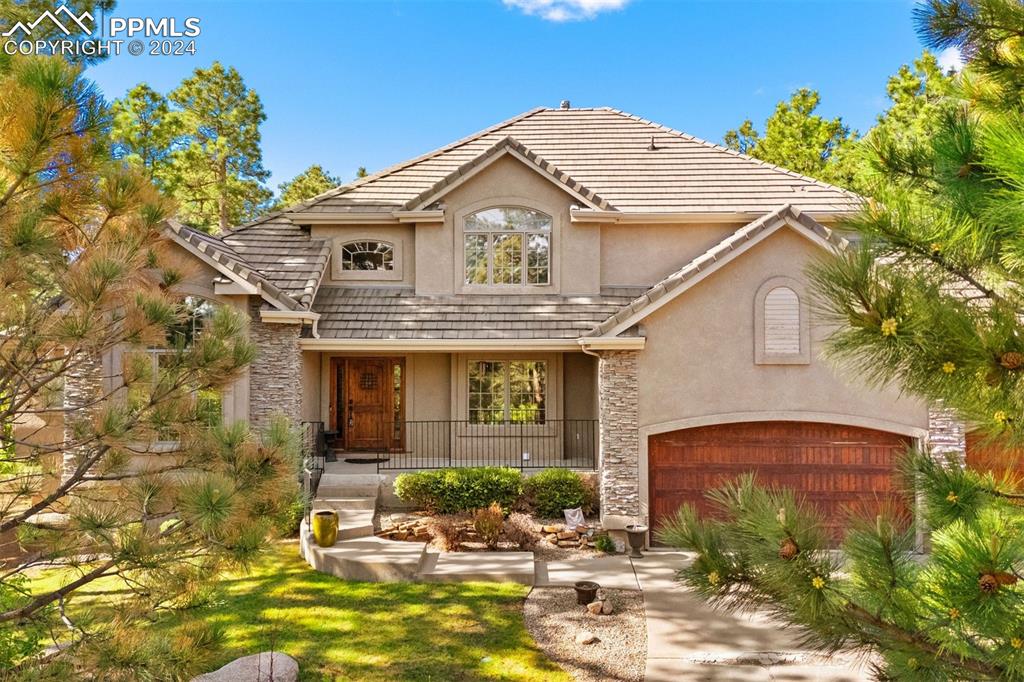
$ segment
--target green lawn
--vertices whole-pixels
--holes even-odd
[[[221,597],[214,606],[191,609],[188,614],[223,627],[227,640],[219,664],[272,647],[298,659],[303,680],[571,680],[569,676],[541,654],[524,628],[521,606],[527,588],[510,584],[473,583],[444,585],[409,583],[352,583],[311,570],[298,555],[295,542],[281,543],[247,575],[226,576],[221,582]]]

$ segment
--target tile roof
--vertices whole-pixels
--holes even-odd
[[[738,248],[761,233],[772,230],[783,223],[795,222],[837,248],[845,248],[848,242],[831,230],[821,225],[788,203],[742,227],[656,284],[634,299],[589,331],[585,336],[605,336],[630,321],[642,317],[643,312],[665,296],[678,289],[702,272],[713,266],[731,254]]]
[[[167,224],[169,235],[217,270],[229,276],[234,275],[259,288],[266,299],[277,307],[287,310],[308,309],[327,264],[331,245],[324,240],[311,239],[308,233],[288,221],[269,222],[256,231],[239,234],[228,232],[220,236],[210,235],[170,219]]]
[[[810,212],[843,212],[857,209],[861,198],[845,190],[752,158],[673,129],[615,109],[558,109],[538,108],[525,113],[422,156],[412,159],[289,208],[288,212],[388,212],[406,209],[462,168],[474,164],[509,137],[576,183],[594,193],[619,211],[649,213],[765,213],[785,203]]]
[[[327,266],[332,246],[328,240],[311,238],[309,233],[285,218],[266,220],[257,230],[228,231],[223,234],[221,240],[277,286],[300,304],[302,308],[309,308]]]
[[[320,338],[406,339],[577,339],[635,297],[644,289],[608,290],[596,296],[488,295],[423,296],[415,294],[412,288],[362,288],[323,286],[316,295],[312,310],[321,314],[318,326]]]

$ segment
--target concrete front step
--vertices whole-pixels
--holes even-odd
[[[450,552],[441,554],[431,553],[427,554],[422,568],[416,578],[423,582],[465,582],[472,581],[495,582],[513,582],[526,585],[533,585],[535,574],[534,556],[532,552]]]
[[[380,493],[380,483],[341,483],[341,482],[326,484],[321,482],[317,490],[317,497],[324,498],[355,498],[360,497],[376,499]]]
[[[374,511],[376,507],[377,497],[326,497],[322,495],[318,495],[314,502],[314,507],[339,510],[367,510]]]
[[[330,548],[322,548],[316,545],[311,533],[303,526],[300,538],[300,552],[313,569],[345,579],[375,582],[413,581],[421,567],[425,552],[426,543],[394,542],[371,536],[363,538],[340,541]]]

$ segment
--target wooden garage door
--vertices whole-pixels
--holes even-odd
[[[1024,448],[1010,446],[1001,438],[993,438],[979,432],[968,432],[966,436],[966,462],[968,466],[978,471],[992,471],[996,476],[1001,477],[1008,473],[1012,474],[1014,480],[1024,481]]]
[[[880,431],[839,425],[802,422],[751,422],[700,427],[651,436],[649,442],[649,490],[652,528],[657,529],[661,521],[671,515],[684,503],[695,503],[705,513],[708,509],[705,492],[747,471],[755,471],[761,483],[793,489],[818,507],[830,521],[831,530],[836,534],[845,506],[851,505],[858,509],[899,498],[894,491],[900,487],[895,465],[912,441],[909,437]]]

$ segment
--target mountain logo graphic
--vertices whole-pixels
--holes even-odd
[[[81,15],[77,15],[66,6],[62,5],[54,11],[47,10],[36,19],[28,24],[18,21],[8,30],[0,34],[3,37],[9,37],[19,30],[23,32],[26,36],[31,35],[33,30],[37,28],[43,20],[48,20],[66,35],[71,35],[76,27],[87,34],[91,34],[92,30],[84,21],[93,22],[94,18],[89,12],[83,11]]]

